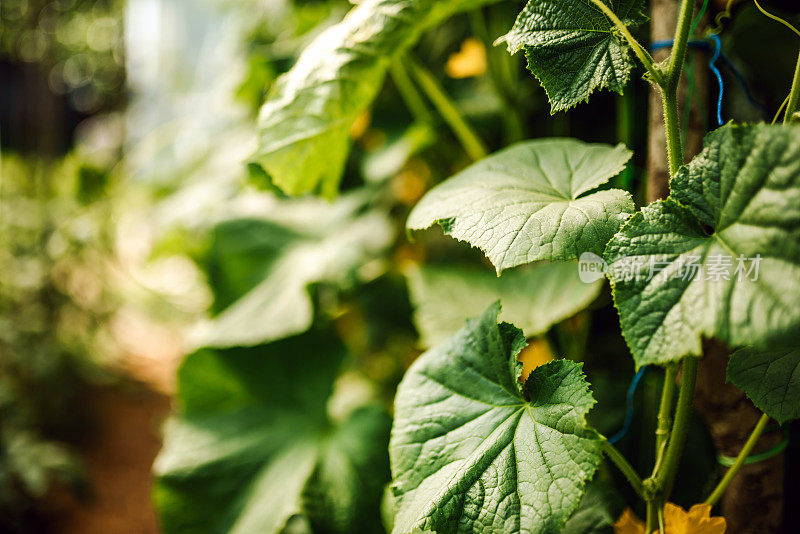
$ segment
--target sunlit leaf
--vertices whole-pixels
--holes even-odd
[[[336,195],[350,145],[350,129],[355,120],[371,103],[380,89],[391,61],[414,44],[422,33],[455,13],[487,3],[494,0],[364,0],[351,10],[344,20],[321,33],[303,52],[294,67],[276,82],[260,112],[259,124],[260,144],[255,159],[271,177],[273,183],[289,194],[320,193],[328,198]]]
[[[630,195],[625,191],[614,189],[591,192],[623,169],[632,152],[621,145],[589,144],[573,139],[547,139],[517,143],[478,162],[440,184],[427,193],[410,214],[407,224],[408,229],[424,229],[438,222],[447,234],[481,249],[498,271],[537,260],[576,259],[587,250],[601,255],[607,242],[621,226],[626,216],[635,210]]]
[[[585,424],[585,415],[595,403],[578,363],[558,359],[534,369],[523,386],[517,382],[521,366],[515,357],[526,343],[521,331],[507,323],[496,323],[500,305],[493,305],[479,318],[468,321],[467,326],[446,341],[421,356],[408,371],[398,389],[390,448],[396,514],[394,533],[409,533],[421,528],[441,533],[485,531],[502,532],[559,532],[580,501],[587,481],[592,477],[601,459],[601,438]]]

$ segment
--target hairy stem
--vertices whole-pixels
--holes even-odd
[[[471,159],[478,160],[486,156],[488,152],[481,140],[440,85],[431,72],[409,55],[406,60],[410,68],[411,73],[420,87],[456,136]]]
[[[669,436],[660,431],[667,425],[674,391],[674,382],[678,367],[674,365],[667,368],[659,413],[656,438],[656,462],[653,477],[658,494],[647,502],[646,532],[650,533],[657,528],[661,529],[658,522],[664,504],[669,498],[685,443],[697,376],[698,358],[686,357],[682,359],[683,373],[674,422]],[[694,8],[694,0],[681,0],[672,49],[666,73],[657,83],[661,93],[670,177],[674,177],[684,160],[684,150],[682,142],[678,106],[678,86],[685,62]]]
[[[661,72],[656,69],[653,58],[638,42],[629,31],[627,27],[605,3],[601,0],[591,0],[592,3],[606,15],[620,32],[632,49],[637,57],[649,74],[654,82],[660,85],[663,83]]]
[[[670,364],[666,369],[657,419],[657,427],[655,432],[656,448],[656,460],[653,475],[661,464],[665,444],[669,433],[675,388],[676,388],[677,364]]]
[[[735,461],[706,500],[705,503],[714,506],[724,494],[727,489],[745,462],[760,437],[764,431],[770,418],[765,413],[760,418],[743,447],[737,456]]]
[[[690,356],[683,359],[683,367],[682,378],[674,422],[662,465],[656,476],[657,481],[662,493],[663,500],[668,499],[675,478],[687,435],[698,368],[699,358]]]
[[[681,0],[679,10],[674,42],[669,60],[669,65],[665,82],[666,86],[665,89],[676,90],[685,62],[692,19],[694,8],[694,0]]]
[[[684,161],[684,150],[681,139],[681,133],[678,107],[677,88],[662,88],[662,98],[664,121],[666,132],[668,161],[670,177],[674,177],[680,167]]]
[[[642,498],[644,498],[644,488],[642,479],[627,460],[614,446],[604,439],[603,442],[603,450],[606,455],[619,469],[626,478],[638,495]]]
[[[783,119],[784,124],[789,123],[792,119],[792,115],[797,111],[800,104],[800,54],[799,52],[791,89],[785,114]]]

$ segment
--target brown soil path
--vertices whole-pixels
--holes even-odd
[[[96,429],[80,450],[90,485],[90,494],[83,502],[70,497],[55,500],[50,523],[54,534],[155,534],[159,531],[155,512],[151,502],[151,465],[161,445],[160,427],[170,408],[170,396],[141,383],[131,382],[98,388],[89,396],[96,419]]]

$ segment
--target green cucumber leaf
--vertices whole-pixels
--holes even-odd
[[[526,341],[521,331],[508,323],[497,323],[500,306],[496,303],[446,341],[419,357],[407,372],[398,389],[390,446],[395,512],[394,533],[408,533],[420,529],[438,532],[559,532],[579,504],[587,481],[591,479],[601,460],[602,437],[586,426],[585,415],[595,403],[578,363],[557,359],[533,370],[523,386],[518,382],[521,365],[516,358]]]
[[[598,296],[603,284],[602,279],[587,284],[579,279],[578,264],[573,262],[535,264],[508,271],[498,278],[492,270],[458,265],[423,265],[406,272],[411,300],[414,305],[414,322],[420,335],[420,344],[426,348],[436,345],[460,329],[467,318],[477,316],[489,305],[499,299],[503,307],[502,319],[520,327],[528,338],[546,332],[552,325],[573,315],[587,306]]]
[[[613,525],[624,509],[624,500],[619,492],[609,480],[602,479],[599,474],[591,482],[587,484],[585,493],[576,512],[568,520],[561,534],[614,534]]]
[[[727,378],[750,398],[756,407],[782,424],[790,420],[800,418],[800,349],[774,351],[760,351],[747,347],[737,351],[732,355],[727,368]]]
[[[388,413],[376,407],[357,408],[341,422],[329,420],[325,407],[344,354],[340,345],[321,335],[310,333],[257,347],[216,350],[203,349],[190,355],[179,370],[178,411],[166,424],[164,446],[155,463],[156,484],[154,496],[166,534],[282,532],[291,518],[301,517],[316,530],[330,532],[382,532],[379,511],[382,489],[389,475],[386,453],[390,422]]]
[[[286,200],[277,207],[294,210],[293,217],[253,218],[234,219],[221,222],[214,228],[207,263],[211,288],[215,292],[214,317],[197,325],[191,337],[196,346],[226,347],[258,344],[306,331],[312,323],[314,310],[308,290],[310,284],[320,282],[343,284],[362,265],[377,257],[391,242],[393,231],[385,215],[372,211],[359,213],[362,203],[358,197],[343,197],[340,203],[331,204],[319,199]],[[278,215],[279,209],[275,209],[273,215]]]
[[[292,69],[277,80],[260,112],[259,121],[260,141],[254,160],[261,165],[276,185],[289,194],[319,193],[328,198],[336,196],[350,145],[350,130],[357,117],[367,109],[379,91],[392,61],[415,44],[424,31],[435,26],[455,13],[473,8],[495,0],[364,0],[351,10],[341,22],[324,31],[305,49]]]
[[[586,250],[601,255],[605,245],[621,226],[626,216],[635,210],[629,193],[616,189],[589,192],[621,172],[632,153],[622,145],[589,144],[573,139],[546,139],[517,143],[478,162],[438,185],[428,192],[412,211],[407,222],[408,229],[424,229],[438,222],[447,234],[481,249],[498,271],[537,260],[577,259]]]
[[[800,333],[800,209],[800,126],[725,126],[707,135],[703,152],[679,171],[671,183],[670,199],[654,203],[632,217],[608,245],[605,255],[623,332],[637,365],[675,361],[686,355],[700,355],[702,338],[715,338],[734,348],[747,345],[764,351],[796,341]]]
[[[629,46],[606,15],[589,0],[529,0],[509,33],[499,39],[506,42],[510,53],[514,54],[523,49],[528,62],[528,67],[541,83],[549,97],[552,113],[567,109],[587,100],[594,90],[606,88],[621,93],[629,78],[629,73],[634,64],[629,52]],[[602,0],[628,26],[635,26],[646,21],[644,0]]]

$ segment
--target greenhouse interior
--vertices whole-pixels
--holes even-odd
[[[0,0],[0,534],[370,534],[374,533],[765,534],[800,532],[800,4],[789,0]]]

